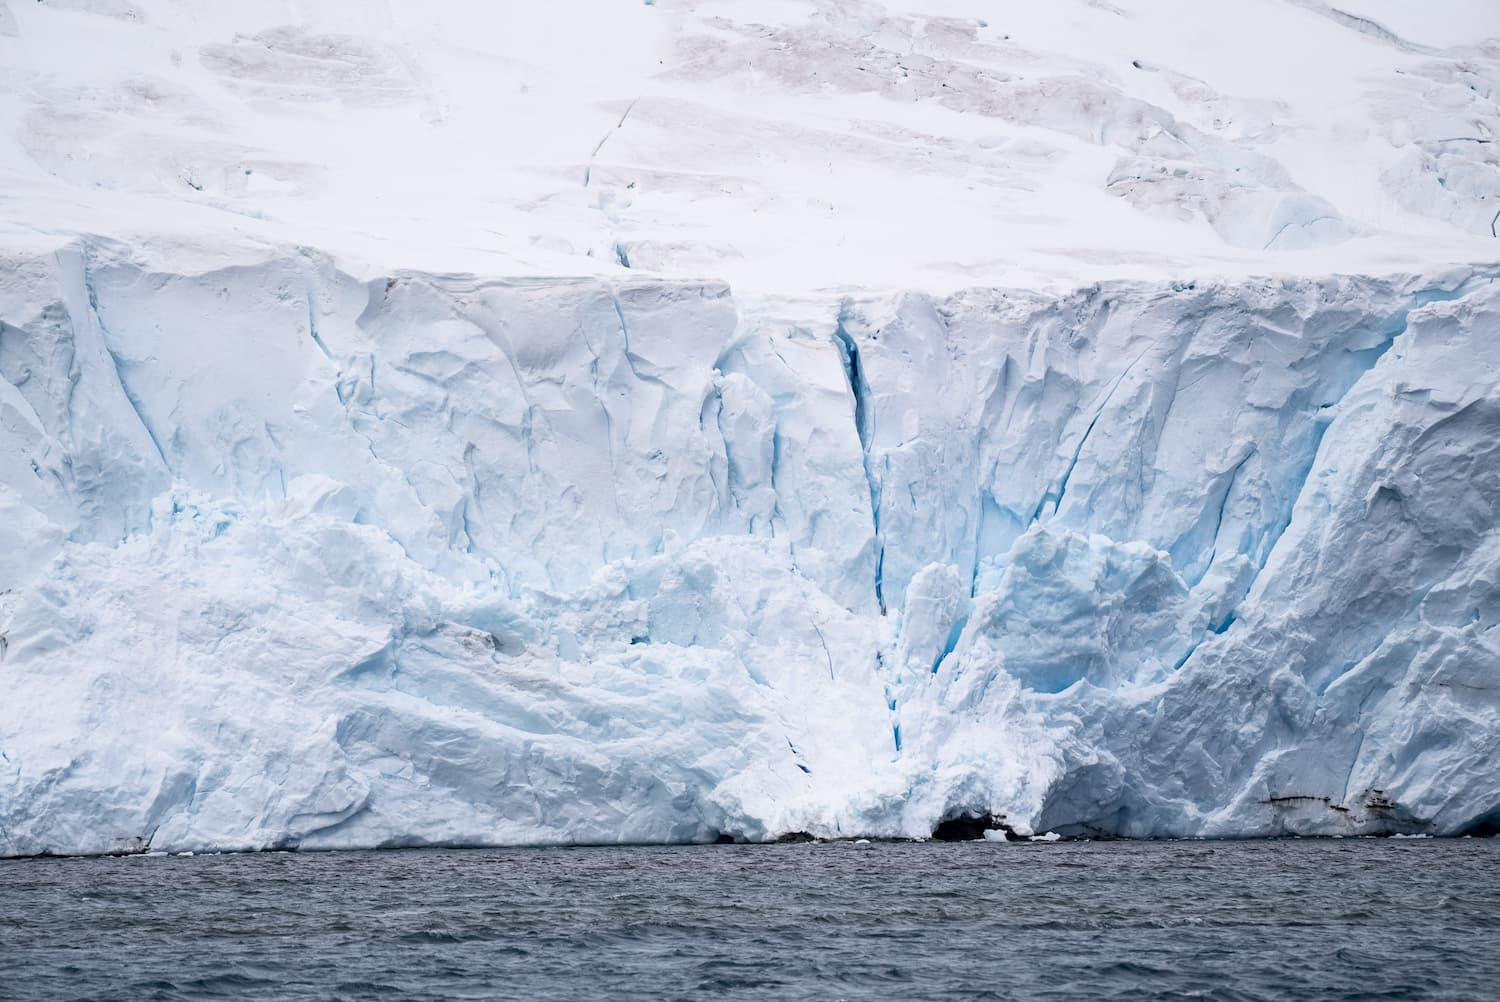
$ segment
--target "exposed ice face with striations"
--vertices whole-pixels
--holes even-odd
[[[0,607],[6,711],[0,715],[0,850],[9,853],[177,848],[765,838],[784,833],[922,835],[957,812],[1002,814],[1015,828],[1152,835],[1464,829],[1494,814],[1500,720],[1489,698],[1500,675],[1500,435],[1500,290],[1484,272],[1426,278],[1095,286],[1066,295],[1003,291],[738,304],[722,284],[468,279],[410,273],[360,282],[311,255],[185,277],[143,270],[106,245],[82,245],[52,258],[9,261],[0,344],[0,523],[7,535]]]

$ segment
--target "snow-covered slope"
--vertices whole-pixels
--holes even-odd
[[[607,0],[209,3],[187,0],[6,0],[0,3],[0,236],[46,244],[79,231],[117,237],[163,257],[181,240],[200,258],[250,243],[315,247],[370,275],[398,267],[497,275],[611,274],[629,268],[780,293],[834,285],[884,289],[1058,285],[1109,277],[1154,278],[1170,272],[1234,274],[1409,271],[1413,263],[1493,261],[1500,172],[1494,137],[1500,88],[1500,7],[1489,0],[1245,0],[1206,7],[1196,0],[875,3],[870,0]]]
[[[0,853],[773,837],[784,833],[922,835],[956,814],[1001,814],[1012,829],[1159,835],[1459,831],[1500,820],[1500,264],[1493,264],[1500,17],[1488,3],[1256,2],[1209,14],[1187,3],[926,4],[919,13],[867,3],[252,5],[0,1]]]

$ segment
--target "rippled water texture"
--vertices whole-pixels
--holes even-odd
[[[1500,839],[1450,841],[1359,840],[1238,843],[852,844],[444,851],[22,861],[0,862],[0,996],[7,999],[256,997],[263,998],[936,998],[1485,999],[1500,988]]]

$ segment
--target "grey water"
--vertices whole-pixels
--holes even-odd
[[[377,999],[381,998],[648,999],[1493,999],[1500,993],[1500,839],[960,844],[910,843],[410,851],[0,861],[0,999]]]

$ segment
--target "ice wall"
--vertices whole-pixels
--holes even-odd
[[[363,282],[306,252],[193,276],[143,268],[118,246],[86,241],[56,255],[5,260],[0,322],[0,854],[181,849],[771,838],[783,833],[921,835],[956,813],[996,813],[1016,828],[1145,835],[1462,831],[1500,812],[1500,530],[1500,294],[1490,273],[1167,285],[1111,283],[1058,295],[1017,290],[739,303],[725,285],[398,274]]]

